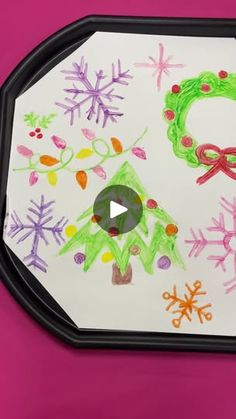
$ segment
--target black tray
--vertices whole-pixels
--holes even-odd
[[[44,288],[5,244],[2,237],[5,214],[7,177],[11,142],[11,135],[15,98],[25,91],[59,62],[70,54],[91,36],[95,31],[171,35],[221,37],[236,37],[236,20],[210,19],[184,19],[89,16],[70,25],[50,37],[29,54],[17,67],[2,86],[0,94],[0,230],[0,274],[5,284],[17,300],[33,317],[54,334],[75,347],[90,347],[185,350],[200,351],[215,351],[236,352],[236,337],[231,337],[166,333],[157,333],[92,330],[78,328]]]

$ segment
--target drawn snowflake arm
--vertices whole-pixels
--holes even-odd
[[[235,290],[236,288],[236,253],[233,258],[234,274],[235,274],[233,278],[229,280],[224,282],[223,284],[225,288],[225,293],[228,294]]]
[[[102,93],[101,91],[100,97],[103,98],[107,99],[109,102],[113,102],[111,101],[116,98],[117,99],[123,100],[124,98],[124,96],[119,95],[115,94],[111,94],[113,93],[115,89],[113,87],[112,89],[107,92],[108,93]]]
[[[203,251],[207,244],[207,241],[204,236],[201,230],[199,228],[199,239],[193,229],[190,229],[191,235],[192,233],[193,239],[191,240],[185,240],[185,243],[191,244],[193,245],[190,251],[188,256],[190,257],[192,256],[197,257]]]
[[[65,115],[69,113],[70,115],[70,125],[73,125],[74,121],[75,112],[77,111],[78,112],[78,116],[79,118],[81,114],[80,110],[82,105],[88,101],[92,98],[92,95],[89,95],[84,99],[78,102],[69,98],[66,97],[65,100],[68,104],[69,105],[57,102],[55,104],[60,107],[66,110],[64,113]]]
[[[234,196],[233,201],[232,203],[231,203],[223,197],[221,197],[221,206],[228,212],[232,215],[233,223],[233,227],[235,232],[236,230],[236,199]]]
[[[18,239],[17,244],[21,243],[22,242],[28,238],[33,232],[34,234],[34,227],[33,229],[31,225],[31,229],[28,231],[22,236]]]
[[[201,291],[201,282],[199,281],[195,281],[194,285],[193,283],[193,288],[191,288],[186,282],[185,286],[187,290],[192,297],[193,299],[196,296],[202,295],[206,295],[206,293],[205,291]],[[187,300],[187,295],[186,298]],[[192,301],[193,303],[193,300]]]
[[[73,84],[73,88],[65,88],[64,90],[66,93],[73,94],[72,100],[75,100],[76,99],[78,95],[83,95],[81,94],[87,95],[87,91],[85,90],[84,90],[77,88],[75,84]]]
[[[225,233],[226,231],[225,226],[225,222],[223,213],[220,213],[219,216],[219,220],[216,220],[218,219],[212,217],[213,226],[207,228],[208,231],[213,231]]]
[[[40,237],[44,242],[46,246],[49,245],[49,241],[48,241],[44,232],[44,229],[40,229],[38,233]]]
[[[190,322],[192,321],[191,317],[186,308],[183,309],[175,310],[174,309],[173,314],[179,314],[179,317],[176,318],[172,320],[172,323],[175,328],[179,328],[181,325],[182,320],[185,318]]]
[[[103,107],[105,106],[101,103],[100,102],[96,121],[98,124],[99,120],[100,113],[102,110],[103,114],[103,123],[102,127],[104,128],[108,119],[109,119],[113,122],[117,122],[117,117],[123,116],[123,113],[122,113],[118,111],[114,111],[114,109],[118,109],[114,107],[107,107],[109,106]]]
[[[38,211],[31,207],[28,208],[28,212],[29,212],[33,214],[37,217],[41,216],[40,215],[40,213]]]
[[[204,311],[208,308],[212,307],[212,305],[210,304],[206,304],[206,305],[199,307],[194,307],[194,309],[196,312],[198,316],[199,320],[201,324],[204,322],[204,319],[208,321],[212,320],[212,313],[208,312],[210,311]]]
[[[36,254],[30,253],[30,254],[23,258],[24,261],[27,265],[28,267],[32,267],[31,266],[40,270],[45,273],[47,272],[47,270],[48,264],[41,258]]]
[[[163,298],[168,301],[169,299],[170,301],[171,302],[167,305],[166,310],[167,311],[169,311],[171,307],[172,307],[177,304],[182,303],[180,302],[184,301],[177,297],[177,292],[176,285],[174,285],[172,294],[168,292],[164,292],[163,294]]]
[[[155,62],[152,64],[150,63],[141,62],[139,63],[134,63],[134,66],[137,68],[155,68],[156,66],[154,63],[155,63],[156,63],[154,59],[151,57],[148,58],[152,60]]]
[[[128,85],[128,81],[124,79],[132,79],[133,77],[129,74],[129,70],[123,71],[121,69],[121,62],[118,58],[117,71],[114,62],[112,65],[112,80],[110,83],[110,84],[115,83],[123,84],[124,85]],[[104,90],[109,86],[105,86],[101,89]]]
[[[62,245],[61,244],[66,241],[62,235],[63,230],[68,221],[69,220],[64,217],[62,217],[54,226],[50,227],[45,227],[44,230],[46,231],[50,231],[58,245]]]
[[[16,236],[23,228],[23,225],[16,212],[15,211],[11,214],[11,218],[13,222],[13,224],[10,224],[10,228],[7,234],[8,236],[12,238]]]
[[[221,198],[221,203],[220,203],[223,208],[228,212],[233,215],[234,214],[236,214],[236,200],[234,197],[233,202],[234,203],[229,202],[226,198],[222,197]]]
[[[71,70],[62,70],[62,73],[67,75],[65,78],[65,80],[71,80],[78,81],[82,82],[87,79],[88,64],[84,62],[84,57],[81,57],[80,64],[76,63],[73,63],[72,66],[75,69]]]
[[[23,224],[15,211],[11,214],[11,218],[13,222],[14,223],[10,225],[10,228],[7,234],[8,236],[9,237],[14,238],[17,234],[26,229],[32,229],[32,225],[24,224]],[[22,241],[21,238],[20,241]]]
[[[189,257],[194,256],[194,257],[198,257],[200,254],[205,248],[206,247],[210,245],[218,245],[222,246],[223,244],[223,240],[207,240],[203,234],[201,229],[199,229],[199,239],[193,229],[190,229],[191,235],[192,233],[193,239],[191,240],[185,240],[185,243],[192,244],[192,247],[188,255]]]
[[[164,45],[161,43],[158,44],[159,56],[159,63],[161,64],[163,63],[164,51]]]
[[[157,88],[159,92],[161,88],[161,86],[162,72],[159,72],[156,80]],[[156,70],[153,74],[154,77],[157,73]]]
[[[41,215],[40,220],[40,227],[43,228],[44,228],[44,226],[50,222],[53,218],[52,214],[51,216],[50,216],[42,221],[42,217],[43,218]]]
[[[215,269],[216,268],[220,266],[222,268],[223,272],[226,272],[225,262],[227,258],[230,254],[230,250],[229,252],[228,250],[224,256],[212,255],[210,255],[206,258],[209,260],[216,261],[215,265]]]
[[[40,211],[44,210],[43,211],[48,208],[56,202],[54,201],[49,201],[49,202],[45,204],[44,198],[43,194],[41,197],[41,201],[40,204],[37,204],[34,200],[30,200],[31,204],[35,206],[39,211]]]

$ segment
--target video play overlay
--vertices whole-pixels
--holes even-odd
[[[139,195],[130,188],[122,185],[117,185],[108,187],[101,191],[94,202],[93,211],[97,222],[102,229],[106,231],[112,236],[127,233],[135,228],[141,219],[143,212],[143,207]]]

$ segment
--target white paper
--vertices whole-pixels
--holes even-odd
[[[206,169],[190,167],[185,160],[176,156],[167,135],[168,124],[163,115],[166,95],[173,85],[179,85],[183,80],[197,78],[200,73],[208,71],[217,75],[221,70],[236,74],[236,39],[181,37],[103,33],[97,32],[76,51],[59,64],[16,100],[7,192],[8,216],[6,220],[5,242],[21,260],[29,254],[32,260],[32,243],[37,240],[37,254],[41,259],[36,261],[46,272],[32,266],[28,268],[80,328],[91,328],[226,335],[236,335],[236,290],[226,293],[228,287],[223,285],[235,277],[234,250],[236,233],[234,215],[220,205],[222,197],[230,203],[236,198],[235,181],[221,171],[202,185],[196,184],[196,179],[206,173]],[[148,194],[175,222],[179,229],[176,241],[185,269],[172,266],[165,270],[157,267],[157,262],[163,254],[159,253],[155,256],[153,274],[148,274],[137,256],[129,257],[133,272],[131,285],[112,285],[112,261],[103,264],[101,257],[110,250],[103,248],[87,272],[83,271],[83,264],[74,263],[74,255],[79,252],[84,253],[84,246],[59,256],[59,252],[64,244],[53,228],[64,217],[59,226],[68,221],[60,234],[67,242],[71,239],[65,235],[82,228],[86,220],[76,222],[77,218],[92,205],[97,195],[109,182],[125,161],[129,162],[139,177]],[[119,139],[124,149],[130,148],[147,127],[147,132],[136,145],[145,151],[147,160],[140,158],[130,151],[108,159],[101,165],[104,172],[89,171],[87,188],[83,190],[75,179],[75,174],[65,169],[56,171],[57,183],[54,187],[48,182],[55,183],[55,174],[48,180],[47,174],[37,172],[39,177],[27,168],[29,160],[26,150],[18,147],[23,146],[39,156],[50,156],[57,159],[58,163],[42,159],[53,166],[40,165],[41,169],[46,170],[59,167],[67,160],[60,161],[61,148],[55,146],[51,136],[62,138],[77,154],[81,149],[92,149],[93,140],[85,138],[92,135],[80,130],[87,129],[95,133],[96,138],[103,139],[112,152],[111,137]],[[101,107],[99,122],[96,124],[97,108],[91,120],[87,119],[90,100],[81,105],[79,117],[76,113],[71,126],[69,115],[63,115],[63,109],[54,103],[73,103],[64,101],[66,96],[77,102],[78,95],[73,98],[73,92],[67,93],[62,89],[82,88],[77,80],[65,80],[64,70],[72,70],[73,63],[80,64],[82,56],[88,65],[87,77],[90,83],[86,88],[93,96],[98,72],[102,69],[107,77],[100,80],[100,87],[110,82],[113,62],[116,78],[118,58],[121,64],[121,72],[129,71],[130,79],[124,79],[128,84],[113,84],[114,91],[109,94],[125,97],[112,99],[110,104],[118,108],[123,115],[118,117],[116,123],[108,119],[105,126]],[[214,144],[220,148],[235,147],[236,116],[236,101],[220,97],[213,97],[192,103],[186,122],[188,130],[200,145],[206,143]],[[185,284],[193,288],[194,281],[200,281],[205,295],[196,296],[198,307],[210,304],[205,311],[211,314],[200,323],[197,311],[187,312],[191,320],[183,314],[183,303],[165,311],[170,302],[163,298],[163,293],[171,293],[176,285],[178,297],[184,299],[184,294],[188,294]],[[47,243],[29,227],[37,215],[27,210],[32,207],[38,212],[31,200],[39,205],[42,194],[46,202],[55,201],[51,206],[53,219],[45,223],[45,236]],[[168,63],[185,65],[181,67],[168,67],[158,82],[160,63],[155,75],[155,68],[135,66],[135,63],[155,63],[148,56],[158,61],[161,51],[159,43],[164,47],[162,63],[170,56]],[[39,116],[54,114],[47,126],[37,133],[24,122],[24,116],[32,112]],[[199,228],[206,240],[219,243],[208,243],[197,257],[188,257],[192,245],[185,242],[192,239],[191,228],[199,239]],[[96,167],[100,159],[96,153],[83,159],[73,159],[68,167],[72,170]],[[224,233],[206,230],[220,218],[218,213],[224,214],[225,226]],[[208,259],[209,255],[224,256],[230,243],[230,251],[223,266],[215,267],[216,261]],[[182,311],[183,316],[178,328],[171,322],[182,313],[173,313],[174,309]],[[150,235],[145,239],[149,245],[154,227],[153,220],[148,219]],[[218,244],[223,240],[229,241],[227,245]],[[37,182],[32,186],[28,185],[31,173],[31,183]],[[36,124],[45,124],[39,118]],[[65,143],[56,143],[60,147],[64,147]],[[15,171],[18,167],[26,170]],[[35,138],[42,133],[43,138]],[[36,133],[31,138],[30,132]],[[47,215],[40,222],[47,220]]]

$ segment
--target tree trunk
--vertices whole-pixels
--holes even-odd
[[[112,267],[112,284],[115,285],[123,285],[131,283],[132,279],[132,269],[131,264],[129,264],[127,270],[124,275],[122,275],[119,268],[115,262]]]

